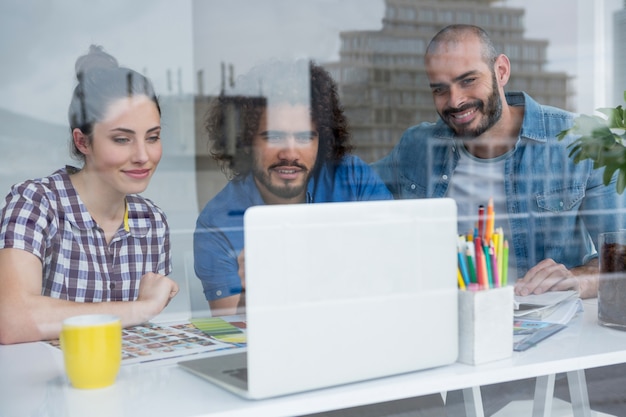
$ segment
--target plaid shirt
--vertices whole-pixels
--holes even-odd
[[[167,275],[171,272],[171,257],[168,225],[164,213],[149,200],[137,195],[127,195],[129,232],[122,225],[107,245],[104,233],[91,216],[73,187],[66,169],[60,169],[48,177],[23,182],[12,187],[1,214],[0,239],[0,248],[13,248],[25,250],[37,256],[43,263],[42,294],[57,298],[81,302],[128,301],[137,299],[140,279],[145,273],[152,272]]]

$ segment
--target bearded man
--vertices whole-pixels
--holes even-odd
[[[232,90],[217,97],[210,106],[206,126],[211,146],[211,153],[230,177],[229,183],[204,207],[197,220],[194,235],[194,262],[196,276],[200,279],[213,316],[245,313],[245,270],[243,216],[246,209],[254,205],[357,201],[391,199],[391,194],[370,166],[350,153],[352,149],[347,121],[340,103],[336,84],[327,71],[313,62],[301,60],[297,61],[272,61],[259,65],[246,74],[238,78]],[[267,265],[277,268],[281,265]]]
[[[546,291],[576,289],[583,298],[596,297],[598,285],[597,239],[600,233],[624,228],[625,195],[619,196],[615,190],[616,175],[608,186],[603,185],[603,169],[594,169],[592,160],[573,162],[566,147],[576,139],[571,134],[559,141],[557,134],[571,127],[576,115],[558,108],[539,104],[524,92],[504,92],[511,73],[511,63],[506,55],[498,54],[488,34],[481,28],[471,25],[451,25],[438,32],[427,46],[424,62],[435,107],[440,117],[436,123],[423,123],[409,128],[391,153],[372,165],[396,198],[454,198],[458,206],[460,235],[473,231],[478,221],[478,209],[492,198],[498,223],[510,245],[508,275],[518,295],[538,294]]]

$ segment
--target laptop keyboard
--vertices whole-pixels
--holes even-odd
[[[247,382],[247,368],[240,368],[236,369],[232,369],[223,371],[223,373],[231,376],[242,381]]]

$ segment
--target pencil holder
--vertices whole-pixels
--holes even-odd
[[[513,286],[485,290],[473,291],[467,290],[458,292],[459,296],[459,352],[458,361],[470,365],[475,365],[511,357],[513,349]]]

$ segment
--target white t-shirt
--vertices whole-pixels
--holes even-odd
[[[447,192],[447,197],[453,198],[457,202],[458,210],[458,233],[464,235],[473,234],[478,221],[478,209],[480,205],[484,206],[486,215],[489,199],[493,198],[495,216],[494,229],[499,227],[503,229],[504,236],[509,244],[509,257],[508,284],[514,284],[517,278],[522,278],[516,276],[516,264],[511,235],[511,230],[506,207],[506,196],[504,186],[504,167],[506,159],[512,156],[513,150],[495,158],[489,159],[480,159],[470,154],[462,143],[458,142],[458,147],[460,151],[460,157]]]

